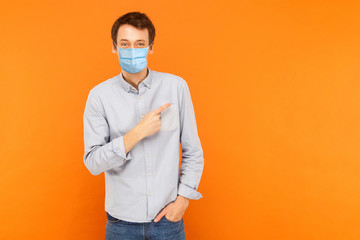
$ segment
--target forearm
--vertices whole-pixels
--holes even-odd
[[[89,146],[85,154],[84,159],[85,164],[90,171],[93,175],[97,175],[109,169],[123,165],[127,161],[131,159],[131,155],[130,151],[143,137],[141,133],[137,127],[134,128],[124,135],[112,140],[112,142],[107,143],[101,146],[97,146],[90,150]]]
[[[135,126],[135,127],[126,134],[125,134],[123,138],[124,138],[125,153],[127,154],[142,138],[144,138],[141,133],[141,132],[138,127],[139,126]]]

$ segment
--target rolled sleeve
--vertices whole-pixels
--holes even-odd
[[[113,151],[118,155],[124,159],[124,161],[130,160],[131,158],[131,154],[130,150],[126,155],[125,150],[124,140],[123,136],[122,136],[115,139],[113,139],[112,143]]]
[[[178,190],[178,194],[189,199],[197,200],[203,197],[202,194],[194,189],[193,188],[181,183],[179,183]]]

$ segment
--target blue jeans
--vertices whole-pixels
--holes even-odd
[[[112,216],[106,212],[107,218],[105,240],[186,240],[185,235],[183,217],[180,221],[175,222],[168,220],[164,215],[158,222],[150,221],[152,222],[139,223],[124,221],[116,218]]]

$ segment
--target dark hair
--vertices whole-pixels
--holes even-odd
[[[130,12],[123,15],[116,20],[113,25],[111,31],[111,37],[113,42],[113,46],[116,47],[118,30],[121,25],[128,24],[140,29],[148,28],[149,40],[149,45],[153,43],[154,42],[155,34],[155,28],[151,21],[146,14],[138,12]]]

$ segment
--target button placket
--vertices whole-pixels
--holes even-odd
[[[152,161],[150,149],[150,142],[148,141],[149,137],[145,137],[144,141],[143,142],[145,157],[144,162],[145,160],[146,180],[146,187],[148,202],[147,200],[148,206],[148,213],[147,213],[149,217],[155,214],[154,210],[155,208],[155,204],[153,194],[153,187],[152,166]],[[145,102],[143,94],[145,89],[142,86],[139,90],[140,93],[138,97],[138,102],[140,118],[144,117],[146,113],[144,112],[146,111]]]

